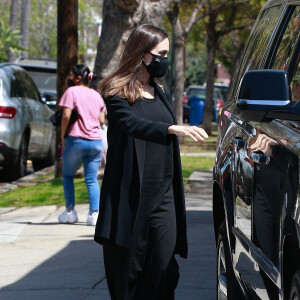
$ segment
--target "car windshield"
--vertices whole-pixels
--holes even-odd
[[[38,88],[42,90],[51,90],[56,91],[56,74],[54,73],[39,72],[33,71],[27,71],[31,76]]]
[[[227,99],[228,87],[224,86],[218,86],[218,88],[220,91],[224,100],[226,100]]]
[[[191,88],[188,92],[188,96],[190,97],[194,96],[198,97],[205,98],[206,91],[205,89],[197,88]]]
[[[189,88],[188,95],[190,97],[195,96],[201,98],[205,98],[206,96],[206,89],[204,88],[191,88],[190,90]],[[219,93],[220,93],[220,91],[215,89],[214,92],[214,100],[219,99],[223,98],[222,97]]]

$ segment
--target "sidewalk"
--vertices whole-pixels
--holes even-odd
[[[10,208],[0,209],[0,263],[1,267],[0,286],[0,299],[7,300],[35,300],[46,299],[55,300],[66,299],[77,300],[110,299],[106,284],[101,246],[93,242],[94,227],[86,226],[85,222],[88,212],[88,204],[76,206],[79,222],[74,225],[59,224],[56,217],[65,209],[54,206],[26,207],[18,209]],[[175,300],[215,300],[215,250],[212,221],[211,180],[211,172],[194,172],[190,179],[190,183],[193,187],[191,193],[186,194],[189,247],[189,256],[187,260],[178,258],[181,276],[176,292]],[[195,188],[195,180],[194,176],[198,181]]]

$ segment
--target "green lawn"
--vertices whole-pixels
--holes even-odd
[[[197,157],[183,156],[181,157],[182,165],[182,170],[183,178],[185,183],[194,170],[210,170],[213,166],[215,158],[211,157]]]
[[[28,186],[20,187],[16,189],[0,194],[0,207],[4,207],[13,206],[17,207],[28,206],[51,205],[64,205],[64,195],[62,183],[62,178],[55,179],[53,173],[41,179],[45,180],[48,178],[49,180],[41,182],[34,186]],[[75,188],[76,202],[77,204],[84,203],[88,203],[88,195],[84,180],[84,178],[75,178]]]
[[[39,184],[32,186],[25,186],[0,194],[0,207],[7,207],[12,206],[17,207],[28,206],[51,205],[57,205],[61,206],[65,203],[62,183],[62,179],[60,178],[55,179],[53,173],[45,176],[41,176],[36,179]],[[209,170],[213,166],[214,158],[210,157],[194,157],[182,156],[182,165],[183,177],[185,182],[194,170]],[[76,204],[88,203],[88,195],[86,186],[83,178],[75,178],[75,186]]]
[[[197,142],[193,141],[190,137],[185,137],[180,139],[180,152],[183,153],[192,153],[211,152],[215,152],[216,150],[217,135],[218,133],[216,125],[214,123],[211,134],[206,140],[205,138],[205,142]]]

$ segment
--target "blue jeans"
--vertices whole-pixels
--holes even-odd
[[[102,140],[90,140],[68,136],[65,140],[65,149],[62,158],[63,180],[63,185],[66,204],[66,208],[73,208],[75,205],[74,178],[77,169],[82,161],[84,168],[84,174],[86,186],[87,186],[90,204],[90,210],[99,211],[100,187],[97,178],[97,172],[101,161],[102,153]]]

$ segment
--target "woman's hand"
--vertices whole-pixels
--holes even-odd
[[[204,129],[200,128],[196,126],[187,126],[173,125],[168,128],[168,133],[170,134],[174,134],[178,136],[186,136],[190,137],[195,141],[204,141],[205,138],[208,138],[208,136]]]

